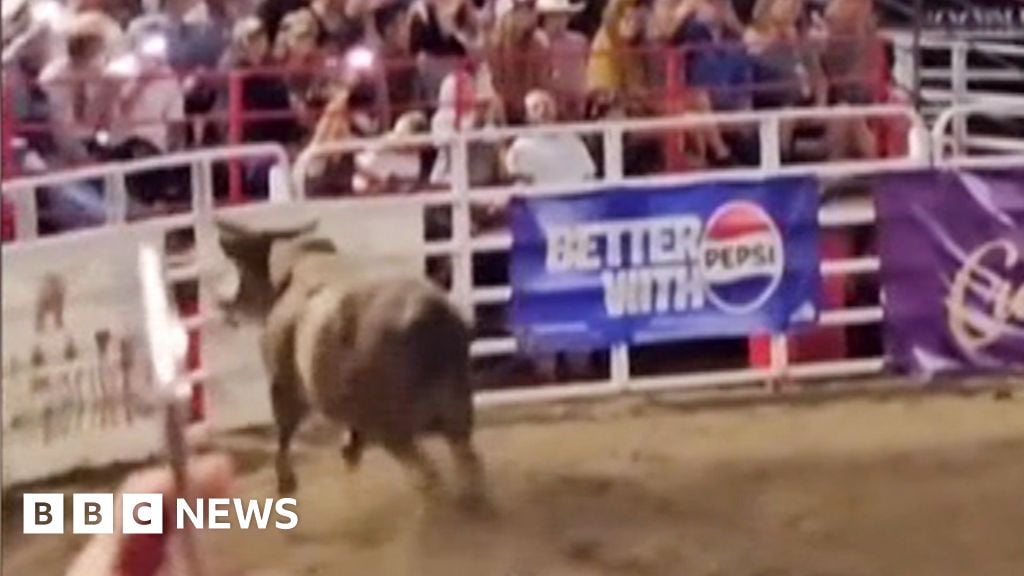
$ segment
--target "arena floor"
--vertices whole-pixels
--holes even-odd
[[[334,445],[310,443],[299,449],[300,525],[292,532],[223,532],[209,535],[220,569],[212,575],[535,576],[629,575],[704,576],[1019,576],[1024,573],[1024,399],[997,401],[987,393],[969,397],[938,396],[834,401],[804,406],[765,406],[686,410],[666,406],[602,405],[556,415],[488,425],[480,433],[499,510],[493,519],[468,519],[452,509],[422,510],[397,466],[379,452],[371,452],[359,474],[346,476]],[[9,531],[21,518],[5,518],[3,574],[56,576],[81,541],[70,537],[24,537]],[[239,484],[246,497],[269,497],[274,485],[268,441],[250,435],[234,440],[244,472]]]

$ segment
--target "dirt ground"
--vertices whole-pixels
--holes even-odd
[[[300,524],[293,532],[207,532],[215,563],[226,568],[213,574],[409,576],[572,576],[595,575],[736,576],[1019,576],[1024,573],[1024,400],[995,401],[991,396],[847,400],[807,406],[762,406],[694,411],[662,406],[586,409],[557,418],[490,425],[480,431],[498,510],[494,518],[467,518],[451,508],[423,509],[398,467],[380,452],[371,452],[359,473],[347,475],[333,444],[306,444],[298,451]],[[55,576],[81,542],[71,537],[25,536],[11,532],[21,517],[5,519],[3,574]],[[274,483],[267,440],[250,436],[237,441],[245,446],[240,489],[244,497],[271,497]],[[430,445],[444,465],[450,461],[440,446]]]

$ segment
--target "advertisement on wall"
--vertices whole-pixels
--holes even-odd
[[[642,344],[683,340],[744,336],[754,332],[779,332],[817,320],[821,286],[819,265],[818,182],[812,178],[781,178],[750,182],[719,182],[658,188],[616,188],[583,195],[547,198],[515,198],[511,205],[513,240],[511,271],[513,289],[512,324],[520,343],[527,349],[593,349],[621,343]]]
[[[152,409],[152,388],[145,344],[136,267],[138,246],[144,241],[159,247],[163,245],[163,231],[139,226],[98,230],[4,247],[2,283],[3,353],[3,478],[5,485],[49,476],[81,466],[97,466],[140,459],[158,453],[162,446],[162,420]]]
[[[876,196],[879,218],[887,354],[896,369],[923,375],[951,372],[995,371],[1024,368],[1024,169],[931,171],[888,175],[877,180]]]

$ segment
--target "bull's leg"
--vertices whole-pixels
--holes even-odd
[[[446,435],[462,483],[460,499],[467,508],[474,509],[486,508],[488,504],[488,499],[483,461],[472,440],[470,435],[465,433],[459,433]]]
[[[307,412],[307,407],[296,394],[285,386],[277,384],[272,387],[272,400],[275,420],[278,431],[278,449],[275,463],[279,495],[293,494],[297,489],[297,480],[291,459],[290,448],[292,439]]]
[[[341,454],[345,463],[350,470],[355,469],[361,462],[365,447],[365,441],[363,435],[357,430],[352,428],[347,431],[341,447]]]
[[[261,350],[271,387],[272,407],[278,431],[278,450],[275,463],[278,482],[278,491],[281,495],[294,493],[298,486],[290,455],[291,440],[310,408],[301,390],[301,383],[295,366],[294,349],[294,328],[300,301],[293,297],[287,297],[271,311],[261,338]]]
[[[291,459],[290,450],[291,440],[296,427],[281,427],[278,433],[278,451],[276,455],[275,464],[278,486],[278,495],[283,496],[293,494],[297,491],[297,480]]]
[[[428,502],[435,500],[440,491],[441,485],[441,479],[436,467],[422,448],[412,438],[406,439],[385,441],[383,445],[386,450],[395,457],[412,476],[415,488]]]
[[[442,433],[451,450],[461,483],[460,500],[465,507],[473,511],[487,511],[490,507],[485,478],[485,467],[478,451],[473,443],[474,417],[474,405],[468,369],[469,363],[469,351],[468,346],[459,350],[457,364],[460,368],[454,372],[447,388],[448,396],[441,406]]]

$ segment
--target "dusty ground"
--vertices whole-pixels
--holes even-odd
[[[211,538],[218,561],[232,561],[252,575],[486,576],[664,575],[669,576],[1019,576],[1024,573],[1024,399],[998,402],[986,395],[969,398],[934,397],[893,400],[852,400],[812,406],[747,407],[692,412],[650,407],[640,410],[604,410],[600,415],[553,422],[529,422],[488,426],[479,437],[488,460],[500,513],[491,520],[467,520],[452,510],[422,511],[396,466],[379,453],[371,452],[360,474],[346,476],[334,446],[305,446],[300,452],[300,526],[292,532],[226,532]],[[70,537],[26,537],[11,533],[12,518],[5,518],[3,574],[54,576],[79,543]],[[273,479],[264,447],[247,452],[248,469],[240,483],[245,496],[271,496]]]

